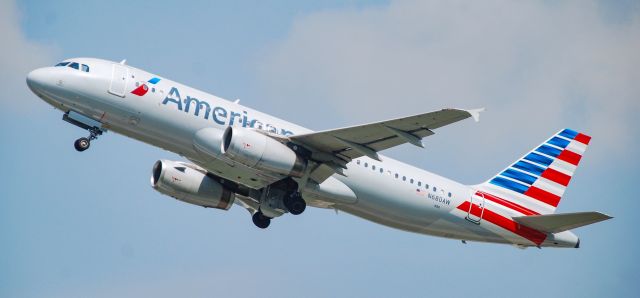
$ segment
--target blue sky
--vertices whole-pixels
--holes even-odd
[[[0,172],[0,297],[175,297],[323,297],[526,296],[639,296],[639,232],[634,228],[640,204],[634,190],[637,183],[640,98],[640,6],[635,1],[542,1],[538,2],[390,1],[264,1],[202,2],[84,1],[3,1],[0,5],[0,36],[3,41],[0,76],[3,108],[0,112],[0,160],[5,170]],[[71,143],[85,132],[60,120],[61,115],[29,92],[23,80],[29,70],[81,55],[121,61],[232,100],[240,97],[242,103],[314,129],[325,129],[450,107],[487,107],[480,123],[466,122],[442,129],[425,141],[426,150],[403,146],[385,154],[471,185],[485,180],[557,130],[567,126],[593,135],[593,141],[557,212],[599,210],[616,219],[575,230],[583,242],[580,250],[518,249],[508,246],[461,242],[398,231],[333,211],[310,209],[301,216],[278,218],[267,231],[255,229],[246,211],[235,207],[227,212],[198,208],[156,193],[148,184],[152,164],[158,159],[181,159],[176,155],[112,133],[104,135],[82,154],[75,152]]]

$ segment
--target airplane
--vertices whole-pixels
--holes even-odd
[[[570,230],[612,218],[600,212],[554,213],[591,139],[588,135],[569,129],[562,129],[485,182],[474,185],[465,185],[379,154],[383,150],[407,143],[423,148],[422,139],[434,134],[435,129],[469,118],[479,121],[481,109],[446,109],[378,122],[322,131],[313,131],[239,104],[238,100],[232,102],[128,65],[125,60],[117,62],[93,58],[75,58],[62,61],[54,66],[35,69],[27,75],[26,82],[31,91],[48,104],[62,111],[64,120],[87,131],[89,135],[76,140],[73,145],[77,151],[85,151],[100,136],[108,130],[178,154],[190,161],[159,160],[152,166],[151,185],[156,191],[184,202],[208,208],[227,210],[236,204],[250,212],[254,225],[266,229],[273,219],[285,214],[300,215],[309,206],[340,211],[386,226],[410,232],[460,240],[514,245],[519,248],[536,247],[555,247],[578,248],[581,240]]]

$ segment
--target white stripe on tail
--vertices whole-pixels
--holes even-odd
[[[529,152],[513,164],[485,183],[475,186],[479,191],[499,198],[508,201],[513,211],[529,215],[554,213],[556,208],[578,165],[592,137],[569,129],[564,129],[553,136],[546,141]],[[521,210],[528,210],[526,213]]]

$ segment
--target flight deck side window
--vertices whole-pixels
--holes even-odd
[[[72,63],[67,66],[73,68],[77,70],[79,69],[79,64],[75,62]]]
[[[85,64],[80,65],[82,66],[82,71],[85,72],[89,72],[89,66]]]
[[[71,62],[61,62],[55,65],[57,67],[62,67],[67,65]]]

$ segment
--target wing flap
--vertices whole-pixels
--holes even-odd
[[[372,152],[377,152],[406,143],[411,143],[420,147],[419,140],[423,138],[434,134],[432,130],[470,117],[475,115],[467,110],[453,109],[443,109],[443,110],[406,117],[356,126],[292,136],[291,141],[306,147],[312,151],[332,154],[348,160],[364,156],[375,156]]]
[[[513,217],[514,220],[520,224],[543,232],[552,233],[556,233],[576,228],[595,223],[613,218],[613,217],[607,215],[599,212],[578,212],[574,213],[563,213],[559,214],[537,215]]]

